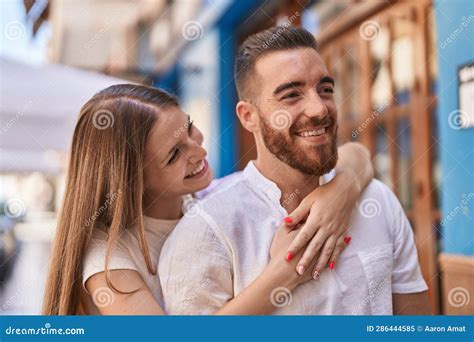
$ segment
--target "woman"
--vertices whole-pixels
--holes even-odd
[[[145,86],[123,84],[109,87],[95,95],[83,106],[74,132],[64,202],[59,219],[45,295],[44,313],[50,315],[89,314],[164,314],[160,282],[156,271],[159,254],[164,241],[183,214],[183,200],[209,186],[212,179],[210,170],[203,171],[206,153],[202,146],[203,136],[179,107],[177,101],[172,95],[158,89]],[[329,261],[333,265],[344,246],[350,239],[344,235],[351,212],[361,191],[373,177],[367,151],[353,144],[340,149],[340,161],[336,167],[338,174],[333,181],[317,189],[305,199],[298,208],[276,232],[271,251],[271,259],[265,271],[245,290],[215,314],[264,314],[272,312],[271,293],[276,284],[284,284],[290,290],[311,279],[316,267],[321,271]],[[316,230],[326,232],[317,238],[338,240],[337,246],[330,246],[333,254],[321,253],[318,259],[319,249],[311,247],[304,250]],[[320,221],[320,226],[299,228],[295,225],[304,220],[310,210],[309,220]],[[306,271],[297,273],[304,252],[307,259],[304,263]],[[297,245],[290,246],[299,232]],[[171,150],[163,149],[173,141]],[[313,206],[316,197],[321,203]]]

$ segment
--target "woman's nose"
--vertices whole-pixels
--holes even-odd
[[[194,151],[196,152],[190,154],[189,158],[189,162],[194,164],[199,162],[206,157],[207,154],[204,148],[200,147],[198,151]]]
[[[207,151],[201,146],[202,140],[200,141],[192,140],[192,143],[188,151],[188,159],[190,163],[196,163],[200,161],[206,157],[207,155]]]

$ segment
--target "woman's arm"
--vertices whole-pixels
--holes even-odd
[[[243,291],[215,313],[217,315],[264,315],[272,313],[275,309],[289,304],[291,300],[292,291],[299,285],[313,279],[313,275],[309,271],[311,267],[301,277],[295,270],[296,265],[303,252],[299,253],[292,261],[288,262],[285,261],[286,250],[293,240],[298,232],[298,229],[291,231],[284,224],[276,230],[270,252],[271,260],[265,269],[254,282],[253,282]],[[315,266],[316,258],[310,264],[310,266]]]
[[[371,162],[371,158],[369,150],[366,147],[359,143],[350,142],[338,147],[338,153],[339,157],[335,168],[336,174],[340,174],[348,177],[347,184],[349,187],[351,182],[355,183],[356,187],[359,187],[359,194],[370,182],[374,177],[374,170]]]
[[[311,272],[306,272],[302,277],[295,272],[296,263],[302,253],[291,262],[285,262],[285,251],[295,237],[299,230],[288,230],[283,224],[275,234],[270,252],[271,260],[260,276],[243,291],[215,313],[217,315],[262,315],[270,313],[291,298],[291,292],[300,284],[312,279]],[[131,270],[123,269],[109,271],[109,277],[113,286],[123,292],[134,292],[121,294],[110,289],[105,278],[105,272],[98,273],[90,277],[86,282],[86,289],[91,295],[96,306],[103,315],[161,315],[165,314],[162,308],[156,301],[153,295],[138,272]]]
[[[109,270],[109,280],[114,287],[122,292],[134,292],[132,293],[120,293],[113,290],[109,287],[106,281],[105,272],[96,273],[87,280],[85,284],[87,290],[90,294],[94,303],[102,315],[164,315],[164,311],[157,302],[141,276],[137,271],[126,269]]]
[[[339,158],[336,167],[336,176],[328,183],[319,187],[309,194],[291,214],[285,219],[285,223],[291,229],[304,222],[303,226],[293,242],[287,250],[288,259],[300,252],[307,245],[306,249],[296,269],[302,271],[307,269],[311,260],[318,254],[319,259],[312,272],[321,272],[328,265],[332,270],[340,254],[352,238],[346,234],[352,212],[361,193],[374,177],[374,171],[371,163],[369,151],[362,145],[357,143],[347,143],[338,148]]]

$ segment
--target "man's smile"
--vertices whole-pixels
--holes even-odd
[[[326,127],[322,127],[322,128],[311,130],[307,130],[298,132],[295,134],[301,137],[319,136],[325,133],[326,133]]]

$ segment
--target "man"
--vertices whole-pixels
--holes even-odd
[[[315,38],[304,29],[275,27],[249,37],[243,44],[236,59],[235,78],[240,100],[235,109],[243,127],[254,134],[257,150],[257,160],[249,163],[242,174],[223,185],[221,189],[198,204],[199,214],[185,215],[166,242],[160,258],[159,271],[164,295],[166,310],[169,314],[211,314],[244,289],[262,272],[269,260],[270,247],[274,233],[284,217],[295,208],[302,199],[322,182],[330,181],[337,161],[337,112],[333,97],[334,83],[317,51]],[[353,214],[348,235],[352,236],[352,241],[336,264],[313,276],[316,280],[301,285],[291,294],[282,289],[276,289],[274,301],[277,307],[276,314],[428,314],[427,287],[420,272],[412,230],[397,199],[389,189],[375,179],[369,185],[360,198],[359,208]],[[331,253],[324,245],[321,253]]]

